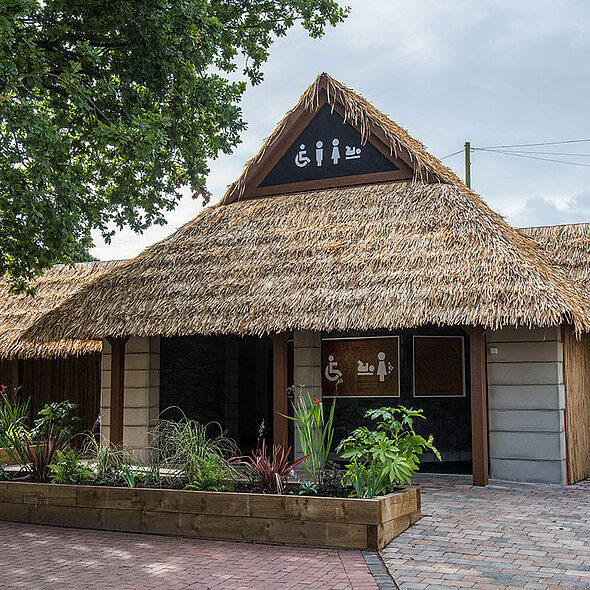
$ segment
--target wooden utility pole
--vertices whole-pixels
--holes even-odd
[[[470,155],[471,151],[470,142],[465,142],[464,146],[465,148],[465,182],[468,188],[471,188],[471,164]]]

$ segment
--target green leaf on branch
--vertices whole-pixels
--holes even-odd
[[[107,241],[113,234],[113,227],[129,227],[138,232],[153,224],[165,224],[165,213],[177,206],[183,187],[190,187],[194,197],[209,198],[206,183],[208,161],[235,148],[245,127],[239,103],[248,82],[258,85],[272,43],[298,21],[313,38],[322,35],[327,25],[337,25],[348,13],[334,0],[189,0],[182,2],[162,0],[5,0],[0,5],[0,275],[7,274],[17,288],[57,261],[66,259],[76,244],[88,247],[92,230],[99,230]]]

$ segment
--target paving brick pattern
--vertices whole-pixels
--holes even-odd
[[[425,590],[461,588],[473,588],[478,590],[580,588],[590,589],[590,479],[572,486],[532,485],[494,482],[486,488],[476,488],[470,485],[471,478],[450,476],[417,476],[416,483],[422,486],[422,519],[387,546],[381,553],[387,567],[401,590]]]
[[[17,524],[0,521],[0,553],[2,560],[0,583],[2,590],[24,589],[31,590],[149,590],[153,589],[172,590],[194,589],[229,590],[378,590],[360,551],[296,548],[257,544],[211,541]]]

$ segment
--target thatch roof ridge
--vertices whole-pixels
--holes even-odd
[[[414,138],[402,127],[375,107],[361,95],[333,78],[324,72],[318,76],[303,94],[297,104],[286,114],[266,140],[258,153],[246,163],[244,170],[238,180],[229,186],[222,203],[227,203],[230,199],[239,200],[243,193],[251,170],[260,162],[281,136],[292,116],[302,107],[308,111],[313,112],[320,108],[320,95],[325,89],[328,99],[328,103],[332,108],[337,102],[344,107],[344,119],[349,121],[359,130],[362,142],[367,140],[372,126],[382,131],[389,146],[392,155],[397,156],[400,149],[406,149],[414,165],[414,179],[418,181],[426,180],[429,173],[438,182],[463,185],[460,178],[437,158],[430,154],[422,143]]]
[[[56,264],[31,283],[35,290],[34,295],[10,293],[10,285],[7,279],[0,277],[0,358],[39,358],[62,357],[73,355],[80,355],[101,350],[101,340],[67,340],[59,339],[54,341],[34,343],[23,338],[23,333],[38,319],[58,306],[82,288],[103,274],[120,266],[126,261],[93,261],[68,264]]]
[[[535,226],[520,228],[522,232],[529,236],[539,244],[548,260],[553,264],[561,268],[571,280],[576,280],[590,297],[590,223],[583,223],[563,224],[543,226]]]
[[[315,191],[268,197],[207,208],[165,240],[150,247],[133,260],[97,279],[53,312],[43,316],[27,334],[34,338],[178,335],[223,333],[256,334],[302,329],[314,330],[393,329],[429,324],[452,325],[480,325],[491,329],[507,325],[547,326],[570,322],[579,330],[590,330],[590,303],[560,269],[548,264],[543,251],[533,239],[513,228],[464,187],[455,184],[400,182]]]

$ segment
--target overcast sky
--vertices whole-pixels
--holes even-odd
[[[461,149],[466,140],[476,147],[559,141],[590,138],[589,96],[590,92],[590,2],[586,0],[445,0],[348,0],[352,10],[348,19],[319,40],[310,39],[298,26],[272,47],[263,83],[247,90],[242,106],[248,127],[236,152],[212,162],[208,185],[215,203],[223,196],[226,186],[239,176],[247,159],[253,156],[278,122],[317,75],[324,70],[365,97],[427,146],[439,158]],[[590,142],[526,148],[532,156],[586,164],[577,166],[487,152],[472,153],[472,187],[496,210],[505,216],[510,223],[520,226],[590,221]],[[141,236],[127,230],[118,233],[107,247],[97,235],[94,255],[104,260],[133,257],[150,244],[162,239],[197,214],[201,205],[187,197],[168,217],[169,225],[151,228]],[[463,157],[461,153],[443,161],[463,177]]]

